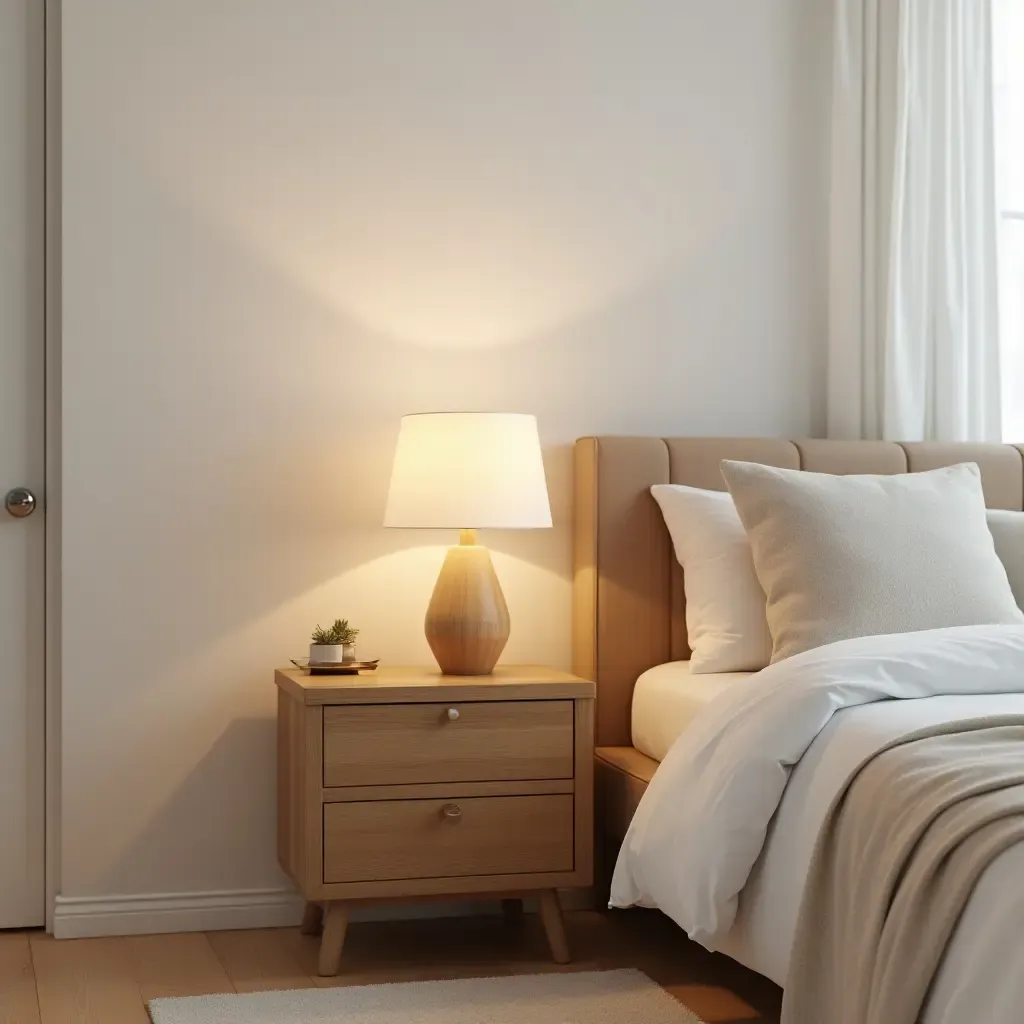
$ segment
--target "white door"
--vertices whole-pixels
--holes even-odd
[[[44,222],[45,201],[43,0],[0,0],[0,498],[5,502],[0,509],[0,928],[43,925],[45,913],[44,836],[45,702],[44,629],[45,533],[42,505],[44,476],[44,371],[45,367]],[[23,519],[8,512],[7,492],[22,487],[35,494],[39,505]],[[25,503],[10,502],[13,512],[25,512]]]

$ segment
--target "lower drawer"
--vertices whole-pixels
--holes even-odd
[[[324,883],[462,876],[569,871],[573,870],[573,795],[567,794],[435,800],[398,800],[324,804]]]

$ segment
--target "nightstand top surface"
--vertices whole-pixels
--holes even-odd
[[[444,676],[439,670],[426,667],[382,666],[375,671],[354,675],[309,675],[298,669],[278,669],[274,675],[277,686],[305,705],[419,702],[569,699],[595,697],[595,683],[557,669],[535,665],[497,666],[492,674],[483,676]]]

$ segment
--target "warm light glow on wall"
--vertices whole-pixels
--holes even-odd
[[[406,76],[375,78],[375,91],[363,94],[355,86],[362,60],[378,73],[372,58],[350,39],[306,42],[291,66],[311,69],[282,90],[257,77],[222,78],[192,118],[177,117],[179,64],[147,69],[146,123],[160,126],[150,137],[146,172],[163,182],[168,194],[187,192],[201,214],[329,305],[339,316],[391,340],[427,348],[484,349],[533,341],[597,315],[624,298],[678,274],[734,216],[741,223],[745,213],[711,162],[693,152],[700,141],[673,126],[695,99],[665,99],[659,114],[651,105],[651,85],[639,74],[617,79],[614,97],[605,94],[607,69],[596,53],[573,49],[530,53],[550,82],[546,88],[475,63],[483,38],[508,46],[492,11],[475,13],[469,4],[457,32],[474,35],[472,46],[456,47],[457,58],[468,62],[485,95],[471,95],[440,72],[439,91],[425,101]],[[546,21],[542,4],[523,14],[511,3],[498,19]],[[336,73],[351,87],[325,93],[322,83]],[[206,59],[220,65],[224,58],[211,44]],[[603,41],[616,55],[615,33]],[[274,43],[288,49],[290,32]]]
[[[313,180],[268,207],[264,199],[273,186],[260,180],[270,170],[251,167],[229,182],[208,179],[192,184],[204,212],[225,224],[231,235],[253,247],[268,263],[314,293],[341,316],[391,340],[427,348],[463,350],[501,347],[541,339],[571,323],[595,316],[633,292],[654,285],[700,248],[708,234],[723,227],[677,197],[671,204],[653,202],[631,219],[610,213],[606,222],[592,217],[594,203],[613,209],[620,197],[603,193],[599,181],[590,181],[586,209],[574,210],[571,188],[550,190],[551,194],[524,194],[522,182],[497,180],[488,187],[465,182],[450,191],[377,181],[372,189],[363,182],[348,182],[346,194]]]

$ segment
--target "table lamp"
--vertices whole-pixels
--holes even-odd
[[[487,549],[476,542],[477,528],[539,528],[552,526],[536,420],[532,415],[505,413],[422,413],[402,417],[385,515],[386,527],[443,528],[460,529],[460,544],[448,550],[424,618],[427,641],[443,673],[457,675],[481,675],[491,673],[507,642],[510,623],[507,606]]]

